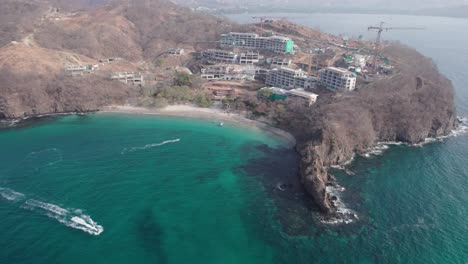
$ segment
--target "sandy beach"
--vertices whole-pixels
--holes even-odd
[[[277,137],[284,141],[286,145],[292,148],[295,146],[296,142],[295,138],[289,133],[280,129],[271,126],[271,125],[257,121],[248,119],[241,115],[237,114],[223,112],[222,110],[210,108],[201,108],[193,106],[183,105],[172,105],[162,109],[137,107],[126,105],[113,105],[102,108],[99,112],[102,113],[115,113],[132,114],[149,115],[172,116],[194,118],[206,119],[220,121],[233,124],[251,129],[258,129]]]

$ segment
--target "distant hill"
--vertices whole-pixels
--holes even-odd
[[[162,53],[171,48],[179,47],[193,50],[213,43],[195,43],[199,41],[207,42],[217,40],[222,32],[243,28],[235,23],[209,15],[196,13],[187,8],[162,0],[123,0],[109,2],[105,1],[43,0],[2,0],[0,4],[0,118],[15,117],[51,112],[95,110],[100,106],[115,103],[122,103],[138,90],[109,80],[110,72],[121,71],[138,71],[140,66],[150,65]],[[118,57],[124,59],[120,64],[101,65],[100,70],[83,78],[72,78],[65,75],[65,66],[70,64],[79,65],[97,64],[100,59]]]
[[[415,11],[414,14],[419,15],[437,16],[452,17],[464,18],[468,18],[468,5],[463,5],[465,6],[450,7],[446,8],[424,9],[426,10]]]

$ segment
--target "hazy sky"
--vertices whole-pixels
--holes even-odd
[[[458,6],[463,5],[468,5],[468,0],[390,0],[392,1],[386,0],[253,0],[198,0],[198,2],[213,2],[246,5],[254,3],[257,5],[259,4],[274,5],[276,6],[281,5],[304,5],[313,6],[336,7],[348,7],[371,8],[380,8],[385,9],[389,8],[396,9],[405,9],[409,8],[414,9],[422,9],[438,7]]]

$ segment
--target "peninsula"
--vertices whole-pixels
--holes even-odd
[[[149,108],[163,108],[171,104],[185,104],[221,108],[224,112],[237,113],[289,132],[297,139],[296,149],[300,156],[300,177],[305,188],[324,214],[334,215],[337,211],[332,196],[326,189],[335,182],[327,170],[330,166],[343,164],[382,141],[400,141],[413,144],[423,142],[426,138],[446,135],[457,126],[453,87],[450,81],[442,75],[432,61],[413,49],[397,43],[384,43],[380,49],[375,48],[373,43],[326,34],[283,20],[264,20],[252,25],[239,25],[228,20],[195,12],[167,1],[159,0],[111,1],[104,5],[92,6],[71,1],[7,0],[0,3],[0,113],[0,119],[9,120],[49,113],[97,111],[111,105],[126,105]]]

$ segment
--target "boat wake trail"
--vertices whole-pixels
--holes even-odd
[[[12,202],[23,202],[20,207],[26,209],[40,213],[58,221],[66,226],[83,231],[92,235],[100,235],[104,230],[102,226],[93,221],[90,216],[83,214],[83,211],[79,209],[65,209],[59,206],[52,204],[33,199],[27,199],[26,195],[7,188],[0,188],[0,196],[6,200]]]
[[[63,161],[63,156],[62,151],[56,148],[48,148],[50,149],[46,149],[36,152],[32,152],[27,155],[23,161],[24,162],[29,162],[41,164],[44,164],[37,168],[40,168],[50,166],[52,166]]]
[[[24,199],[25,195],[21,193],[17,192],[7,188],[1,188],[0,186],[0,196],[5,199],[9,201],[14,201],[12,202],[18,201]]]
[[[175,140],[170,140],[164,141],[160,143],[150,144],[148,144],[142,147],[135,147],[129,148],[131,149],[126,148],[121,151],[122,156],[123,155],[127,153],[143,150],[161,146],[172,143],[175,143],[180,141],[180,139],[173,139]]]

